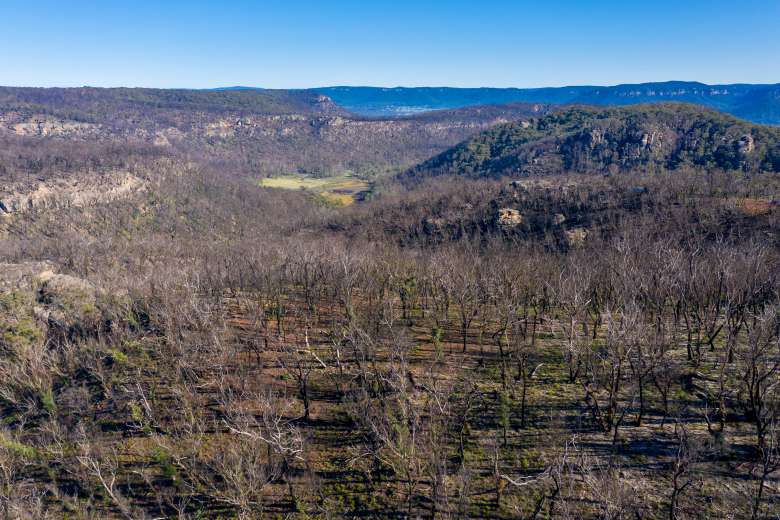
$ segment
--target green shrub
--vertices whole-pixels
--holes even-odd
[[[46,411],[50,414],[54,414],[56,410],[56,404],[53,393],[51,389],[41,390],[40,399],[41,404]]]
[[[36,460],[39,454],[35,448],[12,439],[9,439],[1,434],[0,435],[0,448],[6,450],[15,456],[27,460]]]
[[[16,320],[10,321],[0,318],[0,333],[2,337],[2,343],[8,346],[13,350],[23,349],[36,344],[43,340],[43,333],[31,318],[23,318]]]
[[[109,351],[110,357],[113,362],[117,364],[128,364],[129,360],[128,356],[124,353],[115,349]]]

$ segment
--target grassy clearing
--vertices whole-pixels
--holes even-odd
[[[261,187],[294,190],[305,190],[310,192],[324,203],[341,206],[352,204],[358,197],[371,189],[370,183],[362,179],[355,177],[349,172],[340,175],[331,177],[316,177],[299,174],[290,174],[265,178],[258,181]]]

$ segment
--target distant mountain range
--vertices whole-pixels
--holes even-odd
[[[613,86],[572,86],[568,87],[520,89],[516,88],[451,88],[447,87],[391,88],[339,86],[313,89],[331,98],[337,104],[355,114],[374,117],[400,116],[433,110],[458,108],[475,105],[488,105],[518,102],[556,104],[625,105],[675,101],[692,103],[709,107],[758,123],[780,125],[780,83],[767,85],[745,84],[709,85],[696,82],[671,81],[654,83],[628,84]]]

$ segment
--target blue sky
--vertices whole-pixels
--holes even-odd
[[[710,83],[731,82],[780,83],[780,0],[680,0],[412,1],[402,0],[326,1],[173,0],[169,1],[0,0],[0,84],[34,86],[135,86],[204,88],[233,85],[292,88],[332,85],[424,86],[511,86],[522,87],[620,83],[671,80],[695,80]]]

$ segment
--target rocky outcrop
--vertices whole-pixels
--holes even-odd
[[[30,184],[17,184],[9,186],[0,186],[0,216],[33,210],[68,206],[83,207],[94,204],[108,202],[130,196],[147,188],[146,181],[136,176],[130,174],[112,173],[114,174],[98,175],[87,178],[77,177],[53,179]]]
[[[750,135],[748,134],[741,137],[738,141],[738,148],[740,153],[744,155],[751,153],[755,150],[755,139]]]
[[[496,221],[499,227],[503,229],[511,229],[523,224],[523,217],[519,211],[511,208],[502,208],[498,210],[496,217]]]
[[[38,278],[53,274],[56,268],[51,262],[27,262],[18,264],[0,263],[0,291],[22,290],[31,288]]]
[[[79,330],[91,327],[99,317],[100,313],[96,305],[97,301],[97,288],[86,280],[63,274],[57,274],[49,271],[39,274],[36,280],[39,285],[37,292],[37,302],[41,304],[36,313],[40,319],[45,320],[48,326],[64,332]]]
[[[45,137],[50,137],[54,136],[59,137],[73,136],[96,135],[100,132],[100,126],[91,124],[47,119],[32,118],[32,120],[24,122],[17,123],[13,125],[13,132],[17,135],[22,136]]]
[[[28,262],[15,264],[0,263],[0,300],[15,303],[14,315],[22,315],[29,314],[29,320],[34,321],[35,327],[51,337],[68,337],[74,334],[82,334],[95,328],[101,319],[101,312],[98,305],[99,290],[89,281],[69,275],[57,273],[57,267],[49,262]]]

